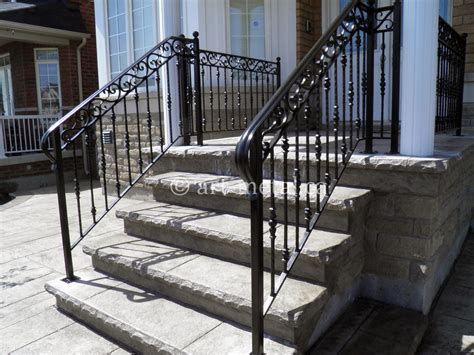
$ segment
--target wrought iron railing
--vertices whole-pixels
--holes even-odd
[[[246,125],[243,118],[250,122],[257,109],[256,105],[252,111],[241,104],[243,95],[253,102],[258,96],[260,105],[264,104],[276,87],[271,85],[262,91],[262,81],[279,83],[279,63],[200,50],[198,36],[196,31],[193,39],[178,37],[167,38],[126,69],[116,78],[85,100],[48,129],[42,139],[42,150],[55,166],[60,219],[67,278],[73,281],[74,275],[71,252],[106,215],[116,204],[159,160],[171,146],[178,142],[189,144],[194,135],[200,145],[203,140],[203,133],[242,128]],[[231,86],[207,83],[202,73],[207,71],[211,81],[215,73],[218,84],[230,74]],[[70,185],[74,195],[67,198],[66,169],[71,177]],[[224,107],[220,106],[221,96],[215,97],[213,90],[223,91]],[[215,121],[206,120],[205,115],[220,117]],[[63,151],[70,151],[71,158],[63,158]],[[239,83],[246,78],[255,78],[254,82]],[[211,103],[211,110],[206,109],[205,102],[208,98]],[[72,228],[78,237],[71,242]],[[223,121],[221,117],[227,117],[230,113],[229,121]],[[247,97],[243,90],[253,92]],[[213,104],[216,100],[217,104],[215,111]],[[50,145],[53,140],[53,152]]]
[[[464,86],[464,72],[466,49],[466,42],[467,34],[459,34],[445,21],[439,17],[438,50],[437,85],[436,84],[437,98],[436,123],[435,126],[436,132],[440,132],[453,129],[456,129],[456,135],[461,135],[462,123],[463,90]]]
[[[398,152],[398,127],[400,22],[401,6],[398,0],[390,7],[375,8],[372,0],[368,5],[361,1],[353,0],[345,9],[263,108],[242,135],[236,149],[236,163],[242,178],[248,183],[251,212],[252,316],[253,354],[263,354],[263,325],[265,316],[290,273],[307,241],[315,227],[359,142],[365,141],[365,152],[373,153],[373,138],[390,138],[392,153]],[[269,231],[271,252],[269,293],[264,298],[264,255],[263,251],[265,228]],[[387,42],[392,34],[393,57],[392,63],[394,74],[391,80],[387,81]],[[266,213],[263,208],[264,201],[271,206]],[[389,98],[393,104],[389,112]],[[302,225],[305,229],[304,233],[299,231]],[[389,87],[392,95],[386,95]],[[295,236],[290,244],[290,235]],[[283,240],[277,243],[277,236]]]

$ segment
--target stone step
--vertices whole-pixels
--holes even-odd
[[[205,173],[234,176],[239,176],[234,160],[235,152],[235,145],[230,145],[177,146],[171,147],[156,166],[152,170],[153,174],[159,174],[174,171],[183,171],[199,173]],[[274,171],[275,179],[280,180],[284,178],[283,152],[280,147],[275,150],[275,166]],[[310,178],[312,182],[317,180],[316,172],[317,162],[313,144],[311,145],[309,165],[310,167]],[[302,181],[306,181],[306,152],[303,146],[298,154],[300,174]],[[287,172],[288,176],[292,176],[295,166],[296,154],[290,144],[290,148],[287,158]],[[332,142],[329,157],[329,169],[331,176],[334,176],[335,156]],[[270,164],[268,158],[264,164],[263,178],[270,178]],[[321,178],[324,178],[326,157],[325,150],[321,157]],[[339,169],[342,169],[341,158],[341,153],[339,152],[338,157]],[[219,140],[215,140],[213,144],[219,144]]]
[[[214,210],[249,216],[250,203],[247,194],[247,186],[240,177],[198,173],[180,172],[171,172],[147,178],[144,183],[152,187],[156,201]],[[350,230],[350,214],[365,207],[370,198],[371,190],[338,186],[334,191],[318,223],[318,227],[333,229],[339,231],[346,232]],[[281,222],[284,203],[283,182],[275,181],[274,185],[277,219]],[[293,183],[288,183],[289,222],[295,223],[296,219],[295,198],[295,189]],[[270,181],[265,179],[263,184],[264,206],[264,212],[267,219],[271,201],[270,196]],[[300,225],[304,223],[305,198],[307,184],[301,184],[299,216]],[[309,184],[311,207],[314,212],[317,187]]]
[[[250,329],[224,321],[216,317],[166,298],[162,294],[152,293],[99,272],[87,269],[77,273],[80,279],[70,284],[58,279],[46,284],[45,289],[55,296],[58,308],[100,333],[109,337],[138,353],[147,354],[249,354],[251,350],[251,334]],[[293,354],[296,350],[289,345],[266,336],[264,346],[268,354]]]
[[[251,269],[246,266],[210,257],[183,249],[140,239],[121,233],[90,239],[84,246],[84,251],[92,256],[93,264],[96,269],[171,298],[228,320],[247,326],[251,326]],[[309,346],[308,342],[323,309],[330,296],[327,288],[319,284],[288,278],[279,293],[265,318],[265,333],[287,340],[303,349]],[[265,272],[265,295],[269,295],[270,281],[270,273]]]
[[[122,209],[117,211],[116,216],[124,219],[126,233],[135,236],[191,250],[244,264],[250,264],[250,218],[229,214],[155,202],[144,202],[137,208]],[[354,262],[353,247],[355,241],[349,234],[332,232],[327,230],[314,230],[311,234],[301,253],[295,266],[292,270],[293,275],[337,286],[340,279],[339,271],[347,265]],[[278,270],[282,270],[283,227],[280,223],[277,227],[276,238],[276,266]],[[271,250],[268,223],[265,222],[264,246],[265,260],[266,267],[270,267]],[[290,248],[294,250],[295,242],[296,226],[288,226],[288,237]],[[304,235],[305,227],[299,227],[300,239]]]

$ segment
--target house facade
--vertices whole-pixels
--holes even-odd
[[[0,56],[1,115],[0,120],[0,179],[16,181],[20,188],[37,187],[54,182],[50,163],[46,161],[41,151],[40,140],[45,131],[63,115],[97,89],[97,73],[94,14],[93,3],[86,1],[21,1],[0,3],[0,31],[1,35]]]

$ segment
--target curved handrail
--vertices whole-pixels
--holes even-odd
[[[305,56],[297,67],[289,76],[283,84],[260,111],[255,118],[241,136],[236,146],[235,155],[235,162],[240,175],[245,181],[250,183],[254,180],[252,174],[249,159],[249,153],[258,131],[268,122],[268,118],[275,114],[281,115],[280,105],[283,100],[288,105],[292,105],[288,96],[295,84],[300,83],[302,87],[309,84],[307,90],[304,94],[306,97],[317,84],[317,80],[311,81],[311,77],[316,76],[314,72],[306,73],[315,60],[317,54],[321,53],[320,59],[315,63],[319,69],[316,75],[319,81],[322,75],[339,53],[338,45],[338,35],[337,30],[342,26],[346,31],[353,32],[364,25],[364,17],[356,13],[358,9],[367,7],[358,0],[352,0],[344,9],[332,24],[324,36],[322,36]],[[271,147],[279,140],[281,132],[290,125],[293,119],[293,114],[297,106],[289,110],[290,114],[279,121],[275,121],[272,128],[276,129],[278,133],[273,137],[269,147]],[[348,24],[359,22],[359,27],[350,29],[344,23],[346,19]],[[297,101],[301,102],[305,99],[298,90]],[[330,46],[333,46],[332,52]],[[269,128],[265,131],[269,132]]]
[[[69,112],[49,128],[41,138],[41,148],[43,152],[52,163],[56,162],[55,157],[50,153],[48,145],[48,140],[53,133],[70,120],[75,120],[73,127],[69,127],[67,131],[78,130],[72,137],[67,136],[67,142],[61,146],[62,151],[74,140],[78,138],[87,128],[95,123],[97,119],[105,114],[116,104],[117,100],[114,96],[118,97],[127,95],[137,88],[164,64],[178,54],[182,54],[186,47],[186,44],[192,44],[194,40],[183,37],[172,36],[163,40],[139,59],[120,73],[118,77],[111,81],[95,92]],[[82,110],[87,114],[88,118],[81,117],[80,122],[77,122],[75,115],[80,114]],[[75,127],[77,123],[82,123],[81,128]],[[62,138],[65,138],[64,131]],[[141,75],[137,75],[140,71]]]

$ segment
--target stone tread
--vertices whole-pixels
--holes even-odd
[[[124,270],[131,271],[131,275],[137,280],[127,280],[142,285],[143,278],[148,279],[154,290],[164,293],[170,297],[217,314],[226,318],[235,320],[233,314],[238,314],[241,323],[250,325],[251,307],[251,271],[250,267],[226,261],[166,245],[137,238],[121,233],[116,233],[92,239],[84,244],[83,251],[99,260],[102,267],[109,270],[101,270],[119,276],[125,275]],[[267,315],[266,320],[275,331],[270,333],[293,342],[296,329],[302,327],[309,318],[314,322],[314,316],[320,312],[330,295],[325,286],[305,281],[288,278]],[[265,271],[265,295],[269,295],[270,281],[270,273]]]
[[[204,237],[208,240],[250,248],[250,218],[230,214],[156,202],[144,202],[137,208],[120,209],[116,213],[117,217],[130,221],[141,223],[187,234],[191,237],[196,236]],[[342,255],[351,246],[351,235],[327,230],[315,229],[311,234],[303,249],[302,253],[322,263],[327,263]],[[276,234],[276,246],[279,251],[283,248],[283,226],[279,223]],[[264,223],[264,238],[265,248],[270,248],[270,236],[268,223]],[[289,246],[294,246],[295,240],[295,226],[290,226],[288,233]],[[300,226],[299,233],[302,237],[306,229]]]
[[[248,354],[250,350],[251,338],[250,330],[227,323],[217,318],[175,302],[159,294],[151,293],[96,271],[88,269],[77,273],[79,280],[71,283],[67,283],[59,279],[47,283],[45,287],[47,291],[55,295],[58,305],[62,310],[87,323],[91,327],[140,353],[181,354],[222,354],[227,353]],[[269,353],[280,354],[291,354],[295,352],[294,348],[266,337],[264,346]]]
[[[171,172],[150,177],[145,180],[146,184],[153,187],[168,189],[174,189],[175,192],[182,193],[192,192],[204,195],[210,194],[245,199],[247,198],[247,187],[244,181],[240,177],[211,174],[179,172]],[[359,204],[365,204],[370,196],[371,191],[367,189],[339,186],[337,186],[330,198],[326,207],[331,210],[342,211],[354,211]],[[283,181],[274,181],[275,200],[280,204],[283,200]],[[270,180],[264,180],[262,190],[265,201],[270,201]],[[288,200],[289,204],[294,204],[294,185],[288,182]],[[304,201],[307,183],[302,183],[301,188],[300,200]],[[311,200],[315,202],[316,196],[316,187],[314,184],[310,189]],[[301,216],[302,221],[305,216]]]

